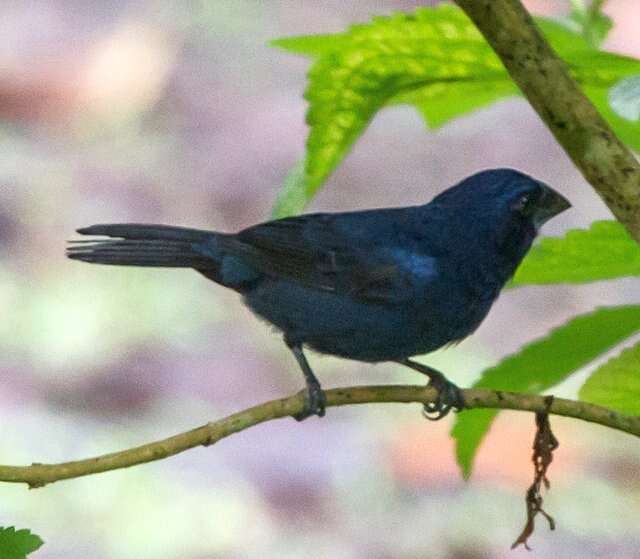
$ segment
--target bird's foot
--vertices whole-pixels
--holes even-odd
[[[457,412],[465,408],[465,404],[462,392],[455,384],[450,381],[439,371],[427,365],[406,358],[398,361],[399,363],[409,367],[429,377],[429,381],[428,385],[436,389],[438,393],[435,401],[428,403],[424,405],[423,415],[430,420],[439,420],[446,416],[452,409]]]
[[[430,379],[428,384],[437,390],[438,394],[435,400],[424,405],[423,412],[424,417],[432,421],[440,420],[446,416],[452,409],[456,412],[461,411],[465,406],[464,398],[462,392],[459,387],[447,379],[443,376],[435,376]]]
[[[316,415],[322,418],[325,414],[326,400],[326,396],[319,383],[310,383],[307,387],[304,397],[304,406],[301,412],[292,416],[298,421],[302,421],[311,416]]]

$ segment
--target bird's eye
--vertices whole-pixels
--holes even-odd
[[[512,206],[512,209],[517,212],[523,214],[528,214],[532,210],[535,203],[535,196],[532,195],[532,193],[523,193],[515,200]]]

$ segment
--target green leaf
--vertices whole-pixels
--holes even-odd
[[[498,79],[494,80],[444,83],[441,82],[396,95],[389,100],[389,104],[407,104],[414,105],[420,112],[428,125],[434,129],[440,127],[449,121],[489,105],[505,97],[517,95],[519,91],[515,83],[507,80]]]
[[[311,198],[348,152],[351,146],[363,132],[377,111],[387,104],[410,103],[417,107],[431,126],[439,126],[451,119],[518,92],[499,59],[466,15],[455,6],[441,5],[435,8],[419,8],[414,13],[374,18],[370,24],[357,25],[342,33],[280,39],[272,42],[275,46],[316,58],[309,73],[309,83],[305,95],[310,104],[307,116],[310,131],[307,143],[306,179],[298,183],[307,200]],[[549,20],[539,19],[538,23],[548,39],[565,60],[572,74],[589,92],[599,109],[608,108],[607,118],[614,116],[607,101],[608,88],[628,75],[640,73],[640,60],[594,50],[581,33]],[[637,124],[635,143],[640,142],[640,123]],[[615,127],[622,119],[617,118],[612,123]]]
[[[586,51],[593,50],[583,35],[579,32],[567,26],[565,21],[539,17],[535,19],[536,25],[541,29],[547,40],[556,51],[563,53],[563,57],[567,57],[571,53],[578,53],[578,56]]]
[[[611,359],[597,369],[589,378],[582,387],[579,393],[580,399],[612,408],[620,412],[632,415],[640,415],[640,342],[632,347],[624,350],[617,356]]]
[[[335,34],[322,34],[303,36],[295,36],[276,39],[270,41],[268,45],[280,48],[295,53],[314,57],[340,48],[342,43],[347,44],[350,36],[346,33],[337,33]]]
[[[15,527],[0,527],[0,558],[5,559],[25,559],[27,555],[41,547],[44,541],[38,536],[32,533],[27,529],[16,530]]]
[[[392,17],[377,17],[370,24],[353,26],[347,33],[317,37],[312,41],[299,38],[280,40],[277,44],[290,50],[298,48],[305,54],[313,53],[319,56],[309,73],[309,84],[305,96],[310,104],[307,121],[311,128],[307,144],[307,191],[311,196],[333,170],[368,124],[375,113],[395,95],[442,82],[469,81],[490,78],[491,74],[506,75],[502,65],[470,20],[457,7],[441,6],[434,9],[419,9],[413,14],[398,14]]]
[[[557,329],[553,330],[545,337],[532,342],[517,353],[506,358],[497,365],[484,371],[479,381],[473,387],[533,393],[539,393],[556,385],[603,353],[640,330],[640,305],[602,308],[594,312],[576,317]],[[465,479],[469,477],[477,450],[497,414],[495,410],[468,410],[458,415],[451,434],[456,442],[456,456]]]
[[[585,93],[595,105],[598,110],[622,141],[636,151],[640,151],[640,122],[634,122],[620,116],[613,110],[609,102],[609,91],[603,88],[586,85],[583,89]]]
[[[277,219],[300,213],[305,207],[309,200],[305,186],[306,181],[305,168],[305,160],[303,159],[295,164],[289,172],[277,197],[272,213],[272,218]]]
[[[602,12],[602,8],[604,3],[602,0],[592,0],[588,8],[585,4],[584,0],[571,0],[572,9],[569,16],[565,22],[569,25],[583,36],[592,47],[598,48],[607,36],[613,25],[612,19]]]
[[[532,248],[518,269],[510,286],[537,284],[580,283],[631,276],[640,276],[640,247],[628,234],[622,225],[616,221],[600,221],[592,223],[591,228],[568,231],[564,237],[556,238],[550,237],[544,238]]]

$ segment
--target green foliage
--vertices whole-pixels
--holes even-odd
[[[556,385],[603,353],[640,330],[640,305],[603,308],[591,313],[576,317],[542,338],[526,346],[519,352],[506,358],[497,365],[484,371],[479,381],[473,387],[539,393]],[[491,410],[469,410],[457,416],[452,435],[456,441],[457,458],[464,477],[469,478],[475,453],[498,412]]]
[[[544,238],[532,248],[518,270],[511,285],[516,286],[533,284],[582,283],[628,276],[640,276],[640,247],[628,234],[622,225],[616,221],[601,221],[593,223],[588,230],[571,230],[562,238]]]
[[[612,19],[602,12],[604,0],[592,0],[588,7],[583,0],[571,0],[571,4],[572,8],[569,16],[566,21],[571,27],[581,34],[589,44],[595,48],[599,47],[606,37],[613,25]]]
[[[635,415],[640,415],[640,342],[634,346],[627,349],[598,368],[589,378],[580,391],[580,399],[612,408],[626,414]]]
[[[422,115],[428,125],[435,129],[455,118],[463,116],[505,97],[517,95],[519,90],[512,81],[501,79],[496,79],[489,82],[483,81],[436,83],[427,87],[422,87],[403,93],[399,93],[390,99],[390,104],[407,104],[414,105]]]
[[[301,159],[292,167],[284,181],[283,186],[278,196],[272,212],[272,218],[280,218],[300,213],[305,207],[308,201],[304,188],[305,180],[305,160]]]
[[[32,533],[27,529],[16,530],[15,527],[0,527],[0,558],[5,559],[25,559],[27,555],[40,548],[44,541],[38,536]]]
[[[452,119],[518,92],[499,59],[466,15],[454,6],[442,5],[435,8],[421,8],[410,14],[399,13],[391,17],[376,17],[369,24],[357,25],[342,33],[280,39],[271,43],[281,48],[316,58],[309,73],[309,84],[305,95],[310,104],[307,119],[310,129],[307,146],[305,179],[296,182],[303,195],[291,187],[288,196],[309,200],[344,157],[379,109],[388,104],[408,103],[416,106],[431,126],[439,126]],[[634,59],[596,50],[585,37],[584,26],[574,30],[551,20],[538,19],[538,23],[549,41],[564,59],[573,75],[616,130],[621,123],[626,127],[622,138],[640,150],[640,125],[612,115],[607,98],[609,88],[625,77],[640,73],[640,61]],[[280,207],[288,205],[281,195]]]

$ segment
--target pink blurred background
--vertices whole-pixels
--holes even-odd
[[[335,32],[375,15],[413,9],[426,2],[395,1],[223,0],[176,2],[140,0],[39,0],[28,2],[4,1],[0,7],[0,237],[0,411],[2,464],[71,460],[124,448],[183,431],[253,404],[301,389],[301,375],[278,336],[252,317],[235,296],[190,272],[93,267],[65,260],[63,247],[75,228],[99,222],[140,220],[231,231],[267,218],[286,173],[303,154],[305,134],[303,92],[308,61],[265,45],[270,39],[286,35]],[[531,542],[535,552],[508,551],[524,523],[524,493],[533,473],[529,458],[534,419],[518,413],[503,413],[481,451],[471,481],[461,481],[448,434],[451,420],[434,424],[422,420],[418,406],[381,405],[329,410],[326,418],[298,424],[288,419],[260,426],[212,446],[149,465],[56,484],[31,492],[22,486],[0,485],[0,524],[31,528],[47,541],[36,558],[234,559],[247,557],[392,559],[443,558],[640,558],[640,447],[634,439],[593,426],[555,418],[553,423],[561,443],[550,473],[553,485],[545,504],[559,526],[552,534],[541,520]],[[466,175],[485,167],[513,166],[547,181],[570,198],[575,208],[544,230],[552,235],[611,216],[526,103],[514,97],[430,132],[410,106],[383,110],[312,205],[313,210],[339,210],[423,202]],[[577,313],[638,298],[638,281],[629,280],[588,285],[520,289],[505,293],[479,331],[463,344],[426,358],[462,385],[471,384],[483,368]],[[312,355],[310,362],[325,385],[423,381],[393,365],[371,366]],[[635,0],[610,0],[605,9],[616,21],[605,47],[640,58],[640,4]],[[527,1],[532,12],[549,15],[566,14],[568,1]],[[574,398],[586,371],[553,392]]]

